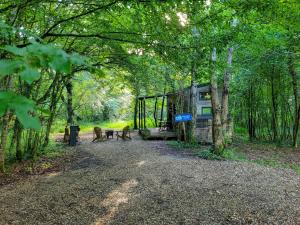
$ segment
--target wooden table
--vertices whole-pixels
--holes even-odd
[[[108,140],[110,136],[113,140],[113,136],[114,132],[113,130],[106,130],[105,133]]]

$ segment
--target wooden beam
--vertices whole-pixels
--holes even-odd
[[[141,127],[141,103],[139,99],[138,100],[138,117],[139,115],[138,119],[139,117],[138,128],[140,131]]]
[[[150,96],[145,96],[137,97],[142,100],[144,99],[148,99],[155,98],[163,97],[175,94],[173,93],[165,93],[167,94],[162,94]]]

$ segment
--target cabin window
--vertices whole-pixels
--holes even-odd
[[[205,115],[212,115],[212,108],[210,107],[202,107],[202,113],[200,114]]]
[[[199,92],[199,100],[210,100],[211,98],[210,94],[207,92]]]

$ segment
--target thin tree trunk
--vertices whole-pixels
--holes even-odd
[[[298,106],[299,108],[298,97],[298,88],[297,79],[297,75],[293,58],[291,52],[289,55],[288,64],[289,72],[292,78],[292,86],[294,98],[294,116],[293,135],[293,147],[297,147],[297,143],[299,130],[299,123],[300,119],[299,112]]]
[[[157,127],[157,103],[158,99],[156,96],[155,101],[155,103],[153,116],[154,116],[155,127]]]
[[[196,85],[196,73],[195,62],[193,62],[192,67],[192,75],[190,93],[190,108],[189,110],[192,115],[192,119],[189,123],[188,132],[188,142],[192,142],[195,141],[195,132],[197,116],[196,109],[196,90],[197,92]]]
[[[250,141],[251,141],[256,138],[256,127],[255,123],[254,106],[254,96],[253,87],[252,83],[250,83],[250,87],[248,93],[248,132]]]
[[[9,116],[9,112],[6,112],[2,119],[2,130],[1,135],[0,152],[0,172],[4,172],[5,170],[5,153],[7,140],[8,136],[8,132]]]
[[[43,147],[44,145],[44,147],[48,145],[49,141],[50,132],[52,124],[53,124],[54,118],[56,113],[57,105],[58,102],[61,97],[62,91],[63,90],[62,86],[59,81],[58,81],[56,85],[54,87],[51,94],[51,101],[49,109],[50,113],[50,115],[47,122],[45,136]]]
[[[16,159],[19,161],[21,161],[23,157],[22,156],[21,142],[22,132],[22,126],[18,119],[15,122],[15,129],[16,151]]]
[[[144,101],[143,110],[144,124],[144,129],[146,129],[146,100],[144,97],[143,103]]]
[[[278,136],[277,133],[277,105],[275,89],[274,78],[275,67],[273,65],[273,73],[271,77],[271,89],[272,105],[272,128],[273,138],[272,136],[273,141],[276,141]]]
[[[74,113],[73,106],[73,90],[72,77],[71,75],[67,77],[66,85],[67,95],[67,115],[68,113],[67,123],[71,125],[74,121],[73,120]]]

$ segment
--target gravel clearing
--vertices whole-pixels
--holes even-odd
[[[87,225],[110,224],[217,224],[295,224],[300,225],[300,176],[290,169],[277,169],[265,167],[250,163],[227,161],[209,161],[186,155],[175,153],[168,148],[163,141],[143,141],[136,135],[132,141],[121,141],[111,140],[101,143],[90,143],[83,138],[83,144],[73,149],[79,154],[68,170],[33,176],[28,179],[6,185],[0,186],[0,224],[16,224],[20,225],[45,224]]]

